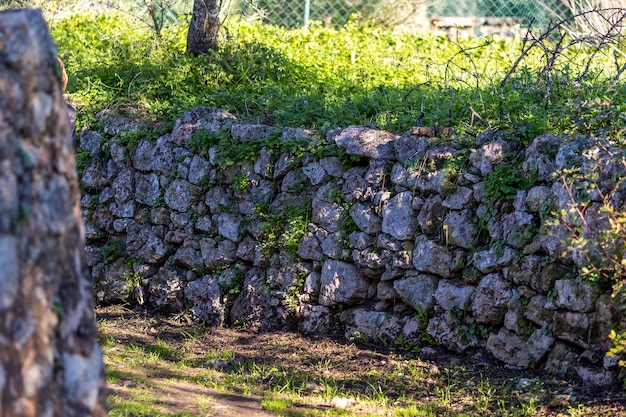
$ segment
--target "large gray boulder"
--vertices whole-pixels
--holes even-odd
[[[466,256],[463,251],[454,249],[446,246],[436,244],[424,235],[421,235],[416,238],[415,244],[415,248],[413,252],[413,265],[416,270],[427,273],[437,275],[448,278],[452,277],[456,271],[460,271],[463,268]]]
[[[321,274],[321,286],[319,298],[319,303],[324,306],[333,306],[339,304],[353,305],[364,300],[368,294],[369,284],[354,265],[346,262],[328,259],[324,262]]]
[[[504,279],[500,274],[493,273],[486,276],[481,280],[474,293],[472,304],[472,311],[477,323],[482,323],[492,325],[497,325],[502,323],[509,302],[513,296],[513,293],[509,282]]]
[[[538,329],[533,332],[530,337],[526,340],[520,336],[506,329],[501,328],[498,333],[493,333],[488,337],[486,348],[494,357],[511,366],[524,368],[535,367],[546,357],[554,343],[554,338]]]
[[[406,191],[397,194],[386,202],[383,206],[382,211],[382,231],[389,234],[399,240],[404,240],[412,238],[414,232],[416,220],[412,206],[413,196],[412,192]]]
[[[217,327],[223,325],[226,315],[226,309],[222,302],[222,296],[217,276],[204,276],[203,278],[188,283],[184,290],[185,299],[190,303],[192,312],[194,316],[204,321],[207,325]]]
[[[438,285],[439,278],[433,275],[425,274],[407,274],[407,278],[399,279],[394,282],[393,287],[398,295],[404,303],[413,308],[427,313],[432,312],[435,304],[435,300],[434,295]]]
[[[376,159],[395,159],[393,143],[397,137],[392,133],[365,126],[350,126],[338,131],[329,131],[329,138],[334,141],[337,145],[345,148],[347,154]]]

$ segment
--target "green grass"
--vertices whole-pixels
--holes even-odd
[[[197,415],[186,413],[180,413],[176,412],[172,413],[160,410],[156,403],[157,399],[148,394],[135,393],[132,399],[123,399],[115,395],[110,395],[108,399],[111,409],[109,413],[109,417],[135,417],[139,416],[162,417],[194,417]]]
[[[315,416],[328,415],[363,416],[368,414],[351,412],[340,408],[318,409],[312,405],[331,402],[337,398],[353,398],[363,407],[392,410],[395,416],[421,416],[438,415],[449,407],[452,395],[466,395],[460,387],[462,376],[455,366],[452,371],[445,369],[446,383],[434,389],[434,398],[428,406],[418,406],[411,397],[390,398],[387,393],[387,384],[391,383],[395,375],[381,375],[374,369],[369,371],[370,378],[362,376],[350,381],[341,381],[331,377],[323,377],[318,380],[319,392],[315,394],[306,391],[307,383],[314,380],[314,375],[286,368],[260,365],[252,361],[238,361],[234,366],[220,370],[210,369],[183,355],[177,364],[171,363],[160,354],[155,355],[155,345],[139,346],[121,346],[106,355],[108,364],[107,379],[109,383],[131,385],[132,399],[112,395],[109,399],[112,407],[111,416],[140,415],[169,416],[187,416],[188,414],[163,414],[158,407],[162,399],[151,387],[151,381],[156,380],[160,374],[167,374],[171,380],[194,383],[225,392],[236,392],[265,398],[261,403],[262,407],[278,416]],[[482,380],[477,390],[481,395],[476,402],[476,409],[484,411],[488,410],[487,404],[493,403],[498,395],[496,388],[486,380]],[[210,352],[204,358],[222,358],[235,359],[232,351],[222,353]],[[171,352],[172,347],[158,341],[159,351]],[[509,413],[516,408],[510,406],[503,415],[523,415],[526,413]],[[404,404],[397,406],[397,400]],[[521,405],[525,410],[529,405]],[[447,413],[455,416],[461,414]]]
[[[159,40],[148,30],[119,15],[75,16],[52,23],[52,32],[70,74],[69,98],[79,107],[79,124],[93,124],[95,113],[105,108],[130,111],[148,119],[170,122],[187,109],[201,105],[224,108],[241,117],[272,122],[277,126],[300,126],[324,129],[351,124],[371,123],[391,131],[408,130],[419,117],[423,125],[453,126],[472,134],[489,126],[512,130],[525,142],[547,131],[556,133],[606,128],[618,129],[624,126],[624,102],[616,99],[624,92],[624,84],[613,80],[624,61],[623,55],[612,56],[610,50],[593,55],[593,49],[575,46],[560,49],[557,57],[549,54],[549,43],[539,45],[526,52],[505,83],[500,84],[522,52],[522,42],[508,39],[471,39],[452,42],[440,36],[402,34],[378,28],[349,24],[340,30],[314,26],[309,29],[290,30],[257,24],[227,21],[223,29],[224,41],[219,49],[206,56],[191,57],[184,54],[186,22],[168,27]]]

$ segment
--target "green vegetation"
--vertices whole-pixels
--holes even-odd
[[[89,153],[90,152],[85,149],[80,148],[82,149],[77,150],[75,154],[76,168],[79,174],[83,175],[82,174],[87,166],[91,158]]]
[[[232,137],[229,132],[210,133],[204,130],[200,129],[193,132],[190,148],[195,152],[207,158],[209,149],[215,148],[216,152],[215,160],[217,164],[222,170],[231,166],[245,162],[252,162],[264,144],[258,141],[252,141],[243,143]]]
[[[140,274],[136,273],[126,272],[128,273],[124,273],[122,277],[126,284],[126,292],[128,293],[128,297],[131,297],[133,295],[136,288],[143,278]]]
[[[286,203],[280,207],[275,207],[264,204],[255,205],[255,214],[263,223],[264,240],[262,246],[262,250],[266,253],[272,250],[284,250],[288,254],[295,255],[297,249],[300,241],[307,231],[306,228],[310,218],[312,209],[310,201],[300,204]]]
[[[171,131],[172,125],[168,123],[169,124],[158,124],[155,128],[149,129],[146,127],[141,127],[137,129],[120,131],[118,142],[121,145],[133,150],[135,149],[141,140],[150,140],[155,141],[161,136],[169,131]]]
[[[120,239],[113,239],[109,241],[105,245],[101,247],[102,258],[108,262],[112,262],[123,257],[127,255],[126,250],[125,244],[124,240]]]
[[[360,159],[352,155],[347,155],[344,149],[319,140],[311,140],[303,138],[294,138],[287,140],[282,140],[278,129],[266,138],[259,140],[242,142],[232,136],[228,130],[215,133],[209,132],[203,129],[198,129],[193,132],[190,144],[191,151],[209,159],[209,151],[213,148],[215,163],[223,170],[237,164],[253,162],[262,148],[267,149],[270,153],[277,154],[288,152],[295,158],[301,158],[308,153],[320,158],[332,156],[338,157],[343,166],[351,166]],[[242,178],[238,177],[234,186],[241,191],[241,182]]]
[[[531,176],[531,178],[525,178],[522,168],[520,163],[509,163],[505,162],[495,167],[492,173],[485,177],[483,194],[486,206],[490,209],[494,209],[496,203],[509,202],[513,202],[519,190],[528,190],[533,186],[536,181],[536,174]]]
[[[583,175],[579,166],[561,173],[561,181],[570,199],[571,205],[568,211],[564,209],[558,214],[557,224],[565,226],[570,234],[568,250],[577,251],[585,265],[581,267],[579,279],[583,279],[599,286],[606,293],[611,292],[619,317],[626,309],[626,206],[624,206],[623,191],[626,177],[613,174],[608,178],[601,179],[602,175],[606,175],[602,160],[597,160],[591,168],[592,172]],[[609,336],[614,345],[607,355],[618,357],[620,366],[626,367],[626,321],[620,318],[618,323],[614,323],[614,328],[610,330]],[[626,158],[622,152],[611,153],[607,154],[620,170],[626,170]],[[590,225],[590,218],[586,213],[587,209],[594,206],[597,213],[597,218],[604,222],[604,227],[598,228]],[[623,150],[624,138],[621,131],[618,138],[619,150]],[[594,195],[600,196],[593,202]],[[556,291],[551,298],[556,298]]]
[[[89,123],[92,115],[104,108],[133,113],[149,120],[172,121],[187,109],[200,105],[224,108],[243,118],[270,121],[276,125],[325,129],[352,124],[372,123],[387,130],[400,131],[410,128],[422,111],[421,124],[459,127],[456,131],[473,133],[489,126],[515,131],[522,141],[528,141],[543,132],[571,132],[624,126],[624,118],[618,117],[626,104],[617,99],[624,91],[623,83],[617,83],[624,60],[623,55],[562,41],[554,52],[546,38],[536,42],[486,38],[450,41],[442,37],[402,34],[383,29],[347,23],[340,31],[315,25],[308,29],[291,30],[237,21],[227,21],[224,28],[224,44],[209,56],[191,57],[183,54],[187,21],[164,29],[161,38],[126,17],[110,15],[75,16],[53,22],[51,30],[70,74],[68,91],[71,102],[79,107],[79,124]]]

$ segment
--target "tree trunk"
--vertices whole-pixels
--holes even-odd
[[[218,0],[194,0],[192,16],[187,36],[187,52],[194,55],[205,54],[211,49],[216,49],[218,45],[219,39],[220,21]]]
[[[84,237],[79,207],[79,191],[70,129],[61,88],[60,72],[56,48],[49,35],[40,10],[20,10],[0,13],[0,417],[67,417],[106,416],[106,390],[101,352],[96,342],[96,331],[91,286],[83,264]]]

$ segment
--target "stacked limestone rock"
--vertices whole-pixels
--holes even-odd
[[[504,133],[484,132],[471,149],[457,142],[416,136],[411,131],[400,136],[368,127],[353,126],[328,132],[324,139],[302,129],[283,129],[282,140],[298,137],[332,144],[359,160],[347,167],[338,156],[317,157],[313,152],[298,156],[262,147],[255,160],[221,169],[217,148],[195,155],[190,148],[193,131],[226,132],[242,143],[263,140],[274,133],[270,126],[240,124],[236,118],[222,110],[199,108],[182,115],[171,132],[154,141],[146,140],[129,150],[117,142],[121,130],[139,127],[118,118],[105,118],[105,135],[90,131],[82,136],[81,147],[92,158],[82,173],[83,207],[89,242],[89,260],[99,302],[109,303],[132,299],[167,313],[187,308],[210,325],[238,324],[261,330],[279,329],[294,320],[304,332],[327,332],[339,311],[348,337],[420,343],[427,339],[458,353],[485,349],[494,357],[510,365],[524,367],[543,366],[558,372],[574,369],[589,382],[609,383],[613,374],[600,366],[609,344],[607,332],[615,317],[609,293],[605,289],[575,278],[583,260],[567,249],[568,225],[554,221],[552,214],[571,208],[573,202],[555,172],[573,165],[592,170],[592,161],[608,167],[605,180],[624,171],[624,166],[612,164],[610,143],[596,138],[561,138],[551,135],[539,136],[524,150]],[[306,229],[294,255],[278,250],[266,251],[268,212],[287,213],[286,207],[310,204]],[[520,190],[499,190],[495,175],[519,177]],[[591,211],[589,221],[601,224],[600,210]],[[234,187],[235,178],[246,177],[245,187]],[[114,242],[120,250],[117,256],[109,256]],[[518,170],[506,173],[502,165]]]

